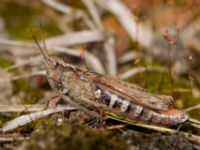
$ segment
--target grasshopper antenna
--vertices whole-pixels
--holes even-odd
[[[44,48],[46,52],[45,52],[48,57],[48,53],[47,46],[45,40],[44,31],[43,33],[44,29],[41,21],[39,21],[41,33],[43,43],[44,47]]]
[[[42,49],[43,53],[42,51],[43,56],[47,59],[44,59],[47,61],[48,60],[49,63],[49,57],[47,47],[45,40],[44,31],[43,33],[44,29],[41,21],[39,21],[40,28],[41,32],[42,39],[45,51],[43,50]]]
[[[44,45],[44,47],[46,51],[43,50],[38,41],[36,37],[28,30],[27,31],[28,33],[35,42],[37,45],[39,49],[45,60],[48,65],[49,63],[49,57],[47,51],[46,44],[44,40],[44,35],[41,29],[43,41]],[[41,26],[42,28],[42,25]]]
[[[49,64],[49,56],[47,55],[48,54],[44,52],[39,43],[35,36],[32,34],[31,35],[32,39],[34,40],[42,54],[46,62]]]

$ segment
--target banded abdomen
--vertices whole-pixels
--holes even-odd
[[[173,109],[169,109],[168,111],[162,112],[157,112],[143,107],[135,104],[134,103],[120,97],[116,95],[112,94],[108,92],[105,92],[100,89],[98,89],[95,93],[95,97],[99,99],[102,104],[107,106],[107,107],[120,110],[122,113],[126,113],[127,114],[129,118],[131,118],[135,120],[137,119],[146,122],[156,124],[167,125],[171,126],[183,123],[184,122],[188,119],[188,115],[185,113],[179,110]]]

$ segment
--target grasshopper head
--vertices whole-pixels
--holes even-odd
[[[68,88],[67,88],[66,84],[64,85],[62,80],[63,76],[63,74],[66,64],[61,58],[55,56],[51,57],[48,55],[46,46],[45,45],[45,50],[42,49],[39,43],[33,35],[33,39],[34,39],[44,58],[45,62],[47,78],[49,83],[52,88],[53,89],[59,92],[64,94],[68,92]]]
[[[50,85],[53,89],[63,93],[66,93],[65,86],[63,85],[62,78],[64,70],[64,64],[63,66],[64,61],[60,58],[56,57],[48,57],[48,61],[47,62],[45,58],[45,62],[47,77],[48,81]]]

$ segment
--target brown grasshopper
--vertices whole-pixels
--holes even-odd
[[[51,87],[55,90],[62,94],[66,94],[78,103],[83,106],[100,109],[106,114],[111,114],[131,120],[138,120],[149,123],[158,124],[169,126],[178,125],[183,123],[189,120],[189,116],[185,112],[175,109],[168,109],[173,100],[173,98],[169,96],[164,95],[160,95],[149,93],[144,89],[136,85],[128,83],[118,79],[108,76],[89,71],[85,71],[75,66],[65,62],[60,58],[55,56],[51,57],[47,54],[47,49],[43,50],[40,46],[36,39],[33,37],[43,56],[45,60],[46,72],[48,81]]]

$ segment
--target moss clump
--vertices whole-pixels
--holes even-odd
[[[10,60],[5,58],[1,55],[0,56],[0,68],[6,68],[12,65],[13,64],[11,60],[10,62]]]
[[[54,150],[58,149],[79,150],[99,150],[114,149],[123,150],[128,148],[127,143],[126,145],[125,140],[114,135],[114,133],[109,133],[102,129],[98,129],[94,130],[85,125],[79,124],[77,120],[75,121],[65,121],[62,125],[58,125],[51,122],[51,123],[46,121],[40,128],[37,132],[34,132],[31,138],[32,139],[21,146],[25,149],[47,149]]]
[[[122,135],[122,132],[110,130],[106,131],[102,128],[98,129],[92,129],[87,126],[82,124],[77,120],[65,121],[60,125],[56,124],[55,122],[50,119],[46,119],[45,122],[40,125],[38,129],[36,129],[32,135],[30,140],[22,144],[18,149],[38,149],[38,150],[42,149],[55,150],[59,149],[60,150],[64,149],[73,150],[104,150],[108,149],[115,150],[146,149],[150,150],[159,149],[167,150],[168,149],[176,150],[183,149],[189,149],[187,150],[194,149],[194,144],[190,141],[182,134],[176,133],[178,134],[170,134],[154,133],[156,132],[150,133],[145,133],[134,131],[127,129]],[[196,143],[195,147],[200,147]]]
[[[38,30],[36,31],[32,31],[30,32],[38,33],[37,35],[38,38],[40,34],[39,25],[39,21],[41,21],[43,25],[46,32],[50,35],[57,35],[61,33],[61,32],[56,25],[54,21],[49,18],[45,17],[41,15],[46,9],[45,10],[45,5],[38,5],[34,7],[31,5],[27,5],[25,6],[19,3],[19,2],[9,0],[1,3],[3,3],[4,4],[0,6],[0,13],[1,15],[4,19],[6,24],[6,28],[8,32],[10,35],[11,36],[18,39],[29,39],[29,35],[26,31],[27,27],[28,29],[38,27]]]
[[[139,149],[144,150],[142,149],[151,150],[159,149],[166,150],[182,150],[182,149],[186,150],[190,150],[194,149],[194,144],[187,139],[184,135],[179,133],[175,134],[168,134],[154,133],[150,134],[138,133],[131,133],[125,136],[127,137],[125,138],[129,139],[129,143],[133,146],[134,146],[134,149]],[[199,145],[196,145],[196,147],[199,147]]]
[[[192,91],[191,82],[188,78],[188,77],[184,75],[180,75],[176,80],[175,78],[172,82],[170,79],[169,73],[168,72],[158,73],[160,72],[155,72],[151,71],[153,72],[147,72],[141,73],[132,77],[131,77],[126,80],[127,82],[135,84],[135,83],[143,87],[148,91],[152,93],[164,94],[173,96],[174,100],[173,104],[175,108],[182,109],[196,105],[199,103],[200,97],[195,97],[192,95]],[[190,115],[195,118],[199,118],[200,116],[200,110],[197,110],[193,112],[190,112]],[[195,85],[192,85],[197,87],[195,88],[199,88],[199,86]]]
[[[18,80],[14,82],[15,86],[15,91],[13,92],[17,93],[19,92],[23,92],[25,93],[23,99],[23,103],[27,104],[31,103],[29,104],[32,104],[36,102],[35,100],[37,100],[42,97],[43,90],[42,92],[42,90],[32,86],[30,82],[31,81],[29,81],[25,79],[22,79]]]

